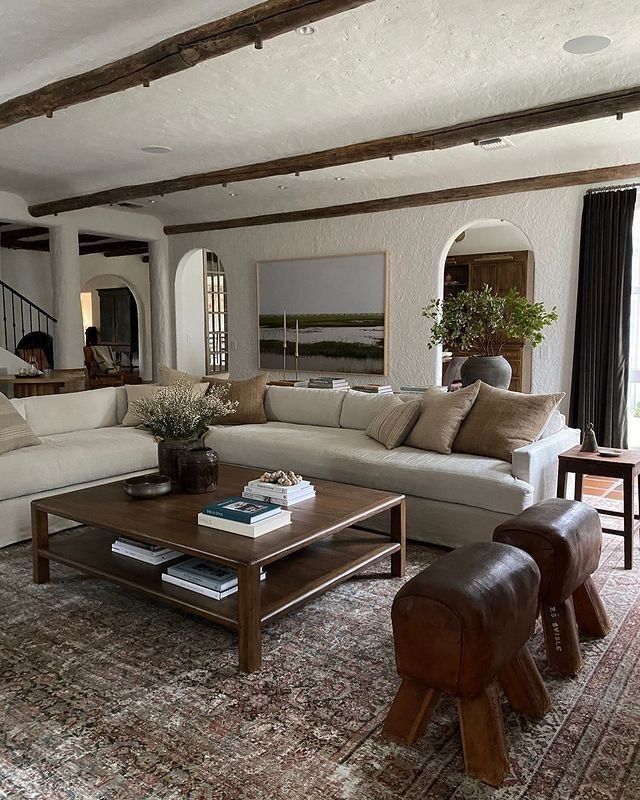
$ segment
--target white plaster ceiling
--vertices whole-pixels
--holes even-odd
[[[0,131],[0,188],[24,195],[30,202],[290,155],[378,137],[409,132],[640,84],[640,1],[584,2],[471,0],[378,0],[358,9],[318,23],[311,38],[291,33],[266,42],[263,51],[245,48],[152,84],[57,112],[52,120],[37,118]],[[511,137],[516,147],[489,153],[470,145],[442,152],[417,154],[293,176],[197,190],[161,197],[149,211],[169,221],[191,221],[274,212],[475,183],[640,160],[640,114],[629,114],[620,122],[610,119]],[[251,4],[239,1],[106,0],[90,4],[77,0],[23,0],[19,7],[0,8],[0,98],[5,98],[137,50],[161,38]],[[594,55],[572,56],[562,49],[563,41],[585,33],[603,33],[614,39],[611,47]],[[151,144],[169,145],[174,151],[164,156],[143,154],[139,148]]]

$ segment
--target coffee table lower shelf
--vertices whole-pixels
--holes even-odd
[[[266,579],[261,581],[259,597],[259,614],[260,626],[320,595],[377,561],[400,551],[402,546],[385,535],[348,527],[266,566]],[[162,581],[161,576],[167,565],[155,566],[113,553],[110,548],[115,538],[113,533],[102,529],[92,528],[79,533],[50,538],[47,548],[38,548],[38,556],[76,569],[89,575],[111,581],[186,612],[200,616],[234,630],[240,629],[239,593],[218,601]]]

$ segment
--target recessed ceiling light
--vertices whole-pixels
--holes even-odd
[[[232,197],[237,197],[238,195],[239,194],[235,192],[231,192],[227,194],[229,195],[227,196]]]
[[[281,190],[287,190],[288,188],[288,186],[284,185],[278,185],[278,189]]]
[[[150,145],[141,147],[141,151],[152,154],[164,154],[172,152],[172,148],[167,146],[155,145]]]
[[[345,178],[341,176],[338,176],[333,179],[336,181],[341,182],[345,180]]]
[[[585,35],[573,38],[567,41],[563,45],[563,49],[572,54],[591,54],[602,50],[608,47],[612,44],[612,39],[605,35]]]
[[[303,36],[309,36],[315,34],[315,28],[309,25],[304,25],[296,28],[296,33]]]

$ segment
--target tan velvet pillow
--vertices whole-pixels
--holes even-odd
[[[416,423],[406,439],[405,444],[414,448],[446,454],[450,454],[452,450],[452,445],[461,426],[475,402],[480,386],[480,380],[471,385],[453,392],[444,392],[438,389],[429,389],[423,394],[421,413]]]
[[[159,365],[158,372],[159,385],[164,386],[168,386],[173,384],[180,379],[185,379],[194,385],[203,382],[203,379],[199,376],[191,374],[163,365]]]
[[[229,384],[228,401],[238,401],[237,412],[211,420],[211,424],[261,424],[267,422],[264,406],[264,402],[267,385],[267,374],[260,374],[254,377],[243,380],[228,381],[208,376],[207,380],[210,385]]]
[[[536,440],[546,425],[552,413],[564,396],[564,393],[544,395],[532,395],[497,389],[482,383],[476,400],[466,419],[461,426],[453,445],[453,451],[492,457],[511,463],[513,450],[529,444]]]
[[[394,402],[387,403],[374,417],[366,429],[366,435],[382,444],[388,449],[393,449],[401,445],[412,428],[420,413],[421,401],[417,400],[404,402],[398,398],[393,398]]]
[[[39,444],[40,440],[35,435],[30,427],[25,420],[18,412],[4,394],[0,393],[0,455],[15,450],[30,446]]]

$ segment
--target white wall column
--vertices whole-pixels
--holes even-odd
[[[168,240],[165,236],[160,239],[151,241],[149,245],[149,272],[151,311],[153,377],[157,380],[158,365],[174,366],[174,326],[172,281],[170,272]]]
[[[55,368],[60,369],[72,369],[83,368],[84,364],[83,346],[84,340],[80,298],[81,284],[77,227],[66,225],[50,227],[50,254],[52,274],[53,306],[53,313],[57,320],[54,336]]]

